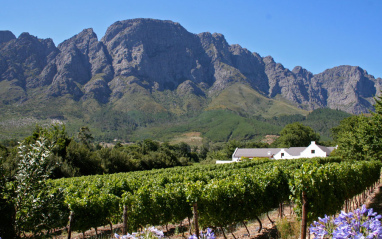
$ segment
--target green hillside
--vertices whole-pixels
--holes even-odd
[[[283,101],[279,101],[265,97],[250,87],[244,84],[237,83],[229,87],[224,90],[217,96],[213,98],[211,102],[205,110],[224,109],[228,109],[238,113],[241,115],[250,116],[261,116],[267,118],[282,115],[290,115],[295,114],[306,115],[309,113],[306,111],[298,108],[292,105],[288,104]]]
[[[216,142],[217,141],[224,142],[233,139],[258,139],[267,134],[277,134],[282,128],[279,126],[274,125],[258,120],[243,117],[234,112],[227,110],[209,110],[211,111],[206,111],[195,117],[182,120],[173,125],[162,124],[161,126],[147,127],[138,129],[132,136],[134,141],[135,140],[146,138],[156,138],[164,140],[169,140],[175,136],[188,132],[201,132],[203,137],[207,138],[208,140]]]
[[[135,83],[123,90],[123,95],[103,105],[94,99],[76,101],[66,96],[54,98],[33,97],[33,100],[26,101],[19,104],[1,104],[0,125],[0,140],[9,139],[21,139],[31,134],[36,125],[47,126],[57,122],[64,123],[69,134],[75,136],[81,126],[88,126],[97,141],[111,142],[116,139],[120,141],[130,142],[150,138],[162,141],[169,141],[186,133],[193,132],[199,132],[202,138],[214,142],[223,142],[234,139],[241,140],[260,139],[267,135],[276,135],[287,123],[300,122],[311,127],[322,135],[321,140],[330,140],[330,129],[338,124],[340,120],[351,115],[341,111],[326,109],[320,109],[310,112],[298,108],[285,102],[267,98],[246,85],[237,83],[230,86],[213,97],[188,93],[180,94],[176,91],[151,91]],[[36,89],[32,94],[38,95],[40,91]]]

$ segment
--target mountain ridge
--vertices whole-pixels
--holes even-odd
[[[57,118],[84,117],[89,121],[93,112],[106,108],[111,112],[140,112],[144,115],[166,114],[183,115],[196,115],[206,110],[225,108],[248,118],[268,112],[255,104],[265,104],[266,99],[290,105],[290,115],[322,108],[338,109],[353,114],[366,113],[373,109],[374,97],[380,95],[382,79],[369,75],[367,71],[357,66],[337,66],[315,75],[299,65],[291,70],[278,63],[270,56],[263,57],[236,44],[229,45],[222,34],[205,32],[197,34],[191,33],[179,24],[168,20],[161,20],[140,18],[114,22],[107,30],[105,34],[100,40],[92,28],[85,29],[72,37],[55,46],[51,39],[41,39],[24,32],[17,39],[11,31],[0,31],[0,108],[11,110],[22,109],[19,113],[23,116],[32,114],[29,109],[34,107],[47,117],[60,116]],[[239,89],[234,85],[241,85],[242,92],[246,92],[246,97],[230,93],[229,89]],[[267,116],[289,114],[281,110]],[[52,102],[60,102],[62,107],[48,106]],[[253,92],[257,92],[264,97],[261,101]],[[11,116],[4,113],[0,120]]]
[[[277,63],[269,56],[263,57],[236,44],[229,45],[222,34],[205,32],[198,34],[190,33],[177,22],[141,18],[116,22],[110,26],[100,41],[92,28],[86,29],[55,47],[51,39],[39,39],[23,32],[17,39],[10,31],[2,31],[0,35],[1,53],[6,56],[13,51],[18,52],[7,59],[2,58],[0,66],[1,80],[16,80],[14,84],[26,89],[49,85],[46,95],[54,97],[70,94],[76,100],[92,97],[103,103],[107,103],[109,98],[116,96],[108,86],[112,80],[122,77],[134,76],[138,79],[137,84],[155,90],[176,90],[183,82],[192,81],[196,92],[204,92],[210,96],[215,95],[228,86],[236,82],[245,83],[271,99],[278,95],[301,108],[308,110],[324,107],[339,109],[356,114],[368,112],[372,107],[373,102],[372,97],[378,95],[382,80],[369,75],[366,71],[356,66],[337,66],[315,75],[300,66],[296,66],[292,71]],[[342,78],[348,82],[330,82]],[[16,69],[15,65],[28,66]],[[346,99],[340,96],[345,91]],[[28,56],[22,56],[26,52],[30,52]],[[29,76],[30,71],[35,74]]]

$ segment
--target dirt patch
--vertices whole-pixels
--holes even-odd
[[[190,132],[182,134],[182,136],[191,137],[201,137],[201,132]]]
[[[271,144],[280,136],[274,135],[267,135],[263,138],[265,139],[262,139],[262,142],[269,144]]]
[[[380,215],[382,215],[382,185],[380,184],[373,192],[369,197],[365,204],[367,208],[373,208],[373,211],[377,212]]]
[[[177,144],[182,142],[186,143],[191,146],[198,146],[198,147],[203,145],[203,139],[201,136],[201,132],[188,132],[174,138],[169,142],[172,144]]]

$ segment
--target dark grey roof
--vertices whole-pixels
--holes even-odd
[[[334,147],[327,147],[319,145],[317,145],[320,149],[327,153],[327,156],[329,156],[331,152],[336,148]]]
[[[308,147],[292,147],[284,150],[290,155],[293,156],[298,156],[300,155],[302,151],[303,151]]]
[[[279,152],[282,149],[278,148],[237,148],[237,149],[234,154],[233,157],[237,158],[244,157],[250,157],[248,158],[257,157],[271,157],[275,154]]]

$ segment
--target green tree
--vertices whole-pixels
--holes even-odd
[[[274,142],[275,146],[284,148],[295,147],[305,147],[310,145],[311,141],[318,141],[320,137],[320,135],[314,131],[311,127],[303,125],[303,124],[299,122],[297,122],[290,124],[286,125],[280,133],[280,137]]]
[[[376,101],[375,108],[375,112],[372,112],[370,117],[363,115],[349,117],[341,121],[340,125],[332,129],[333,137],[336,141],[338,145],[337,153],[344,158],[357,160],[374,159],[381,159],[382,153],[382,99],[380,97],[375,99]]]
[[[206,159],[207,157],[207,155],[209,151],[209,143],[205,143],[198,149],[197,153],[198,159],[199,162]]]
[[[50,175],[51,178],[59,178],[65,176],[72,176],[72,168],[66,166],[66,149],[72,140],[68,135],[65,128],[65,125],[61,124],[55,124],[45,128],[37,125],[31,135],[27,137],[23,140],[23,144],[26,145],[35,144],[39,138],[44,138],[47,144],[51,145],[51,151],[50,155],[47,160],[53,171]],[[2,158],[1,163],[7,175],[11,177],[15,176],[17,168],[21,158],[17,151],[17,147],[11,146],[7,147],[0,145],[0,157]]]
[[[148,154],[149,152],[156,151],[159,149],[159,143],[153,140],[149,139],[145,139],[145,140],[138,142],[137,144],[140,148],[140,153],[144,154]]]
[[[14,196],[9,191],[9,190],[6,186],[8,179],[5,174],[5,172],[2,166],[0,164],[0,215],[8,215],[6,216],[1,216],[0,219],[0,237],[5,238],[13,238],[16,236],[14,231],[15,213],[13,205],[11,199],[10,201],[10,196]]]
[[[44,230],[59,227],[63,225],[63,219],[62,210],[63,195],[61,191],[53,192],[52,188],[46,182],[50,172],[49,163],[47,159],[51,151],[51,147],[44,138],[28,145],[24,143],[20,143],[19,151],[21,158],[14,183],[15,191],[15,197],[13,197],[13,202],[15,214],[15,227],[18,237],[24,232],[31,232],[35,236],[41,235]]]
[[[68,135],[66,131],[65,125],[61,124],[54,124],[47,128],[41,128],[40,126],[39,133],[39,137],[42,137],[46,139],[49,145],[51,145],[51,153],[49,159],[48,157],[49,164],[52,169],[51,178],[57,178],[75,176],[74,171],[75,172],[74,168],[69,165],[66,156],[67,154],[66,150],[72,140]]]
[[[77,141],[72,141],[68,146],[66,150],[67,152],[66,159],[68,164],[75,169],[78,173],[79,174],[74,176],[86,175],[90,175],[100,173],[102,173],[102,168],[96,156],[88,147],[87,145],[80,143],[75,142]]]
[[[382,153],[382,130],[381,132],[382,124],[382,98],[381,96],[375,99],[376,102],[374,106],[375,108],[375,112],[372,112],[372,116],[370,120],[370,125],[365,127],[365,124],[364,126],[368,131],[369,129],[370,134],[366,135],[369,137],[364,138],[364,141],[360,141],[365,145],[364,149],[367,153],[367,157],[377,159],[381,159]]]
[[[79,132],[77,136],[77,137],[80,141],[83,144],[89,148],[90,148],[92,140],[94,139],[90,131],[90,129],[86,126],[82,126],[84,127],[81,127]]]
[[[113,149],[105,147],[98,150],[96,152],[96,156],[100,159],[98,159],[105,173],[114,173],[123,172],[134,171],[135,169],[131,161],[130,160],[130,156],[125,152],[114,147]]]
[[[332,128],[331,131],[331,135],[334,141],[337,143],[337,142],[340,138],[341,137],[343,132],[353,131],[356,127],[357,126],[360,119],[358,118],[363,117],[365,116],[363,115],[353,115],[355,116],[348,117],[340,121],[340,124],[337,126]]]

